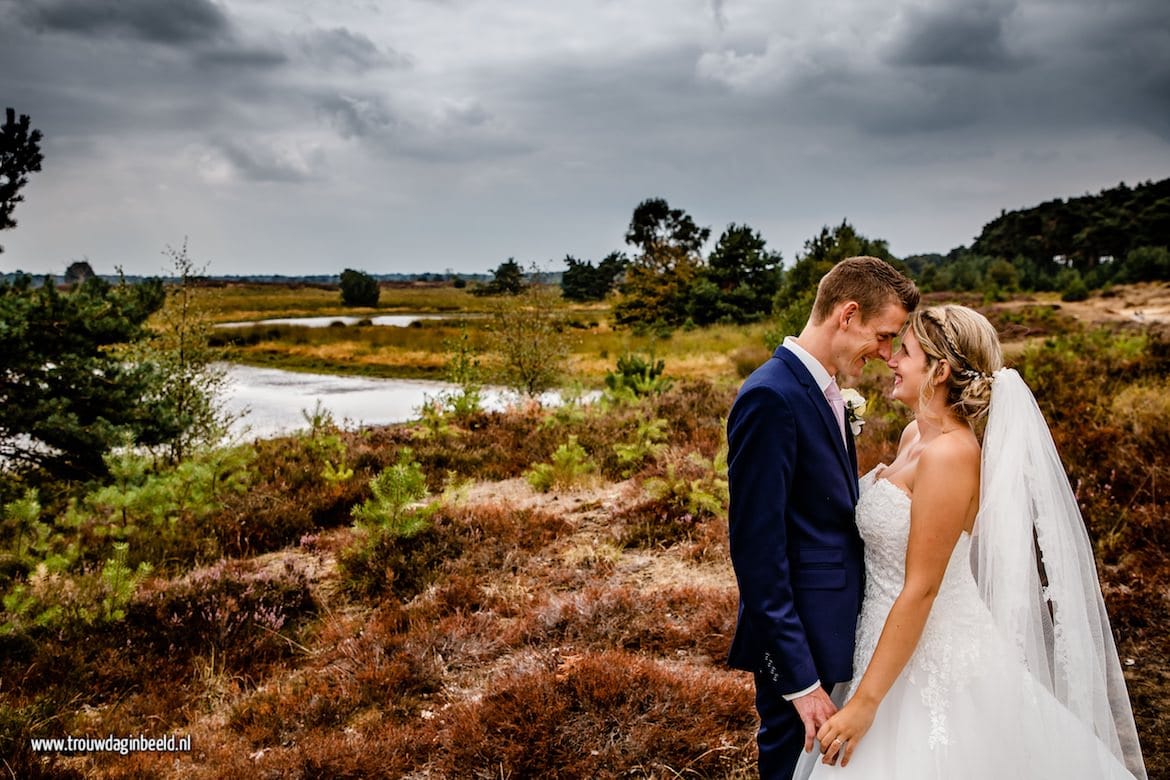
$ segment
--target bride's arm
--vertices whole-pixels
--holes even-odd
[[[822,726],[817,735],[825,751],[825,763],[835,763],[841,744],[846,744],[841,764],[846,765],[857,743],[869,728],[878,706],[905,666],[917,645],[957,540],[969,521],[979,486],[979,451],[961,439],[943,437],[929,445],[919,458],[914,485],[904,584],[888,615],[872,658],[849,702]]]

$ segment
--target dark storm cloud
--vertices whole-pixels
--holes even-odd
[[[269,47],[232,44],[218,45],[202,49],[195,54],[196,63],[203,66],[248,69],[266,69],[279,67],[289,63],[289,57],[281,50]]]
[[[1012,6],[1001,3],[968,2],[938,7],[909,7],[903,12],[901,24],[889,53],[889,61],[895,64],[917,66],[950,66],[964,68],[998,70],[1019,65],[1018,58],[1009,51],[1004,40],[1005,22],[1011,14]]]
[[[209,0],[34,0],[21,4],[19,14],[25,23],[33,29],[98,37],[113,34],[161,44],[187,44],[193,42],[212,40],[228,32],[229,21],[219,6]]]
[[[1098,98],[1093,108],[1115,119],[1137,121],[1165,137],[1170,137],[1170,6],[1161,0],[1131,0],[1131,2],[1109,5],[1107,12],[1081,22],[1077,43],[1062,53],[1070,70],[1069,89],[1079,89]]]

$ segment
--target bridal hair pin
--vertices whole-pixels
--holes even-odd
[[[965,369],[957,373],[966,378],[972,380],[978,378],[982,378],[990,381],[990,380],[994,379],[994,375],[973,369]]]

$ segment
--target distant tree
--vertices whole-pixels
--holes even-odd
[[[697,325],[720,321],[743,323],[760,319],[771,312],[773,297],[776,293],[783,275],[780,253],[766,251],[766,243],[759,233],[746,225],[737,225],[733,223],[722,234],[707,259],[706,268],[701,272],[699,281],[693,286],[688,310]]]
[[[41,131],[30,128],[30,117],[22,114],[17,120],[14,108],[6,108],[6,122],[0,128],[0,230],[12,228],[18,224],[11,216],[16,204],[23,201],[20,191],[28,181],[28,173],[40,171],[43,157],[40,151]]]
[[[510,257],[496,268],[490,281],[474,288],[473,293],[480,296],[501,295],[518,295],[524,290],[526,286],[522,269],[514,259]]]
[[[997,290],[1005,292],[1015,292],[1019,286],[1019,272],[1013,264],[1003,259],[996,259],[989,264],[986,275],[989,285]]]
[[[604,257],[598,264],[596,278],[599,289],[604,289],[605,293],[604,297],[613,291],[620,283],[630,263],[629,259],[624,252],[614,251]]]
[[[781,309],[801,298],[809,296],[810,290],[815,296],[815,289],[821,277],[840,261],[849,257],[863,255],[874,256],[897,264],[895,259],[888,250],[888,243],[882,239],[871,240],[860,234],[846,219],[835,228],[823,227],[818,235],[806,241],[803,254],[798,255],[793,267],[786,272],[784,282],[775,299],[776,308]]]
[[[1120,268],[1117,273],[1117,281],[1124,282],[1149,281],[1153,280],[1164,281],[1170,280],[1170,250],[1165,246],[1158,247],[1140,247],[1131,251],[1120,264]]]
[[[1074,269],[1070,269],[1063,277],[1063,283],[1061,289],[1061,300],[1067,302],[1076,302],[1086,300],[1089,296],[1089,290],[1080,273]]]
[[[88,261],[74,261],[68,267],[65,272],[64,277],[66,283],[74,285],[83,283],[96,275]]]
[[[1056,279],[1066,267],[1075,268],[1086,280],[1099,266],[1126,257],[1132,250],[1145,246],[1165,246],[1170,244],[1170,178],[1130,187],[1123,183],[1094,195],[1047,201],[1030,208],[1005,212],[985,226],[971,248],[979,254],[1007,259],[1020,266],[1019,258],[1025,258],[1033,267],[1026,272],[1021,268],[1021,287],[1042,289],[1063,289]]]
[[[672,209],[664,198],[650,198],[642,202],[635,208],[625,238],[627,243],[640,249],[643,255],[649,254],[661,247],[673,247],[694,254],[699,253],[710,234],[710,228],[699,228],[688,214],[683,209]]]
[[[811,312],[817,286],[822,276],[840,261],[849,257],[865,255],[879,257],[904,270],[909,270],[889,253],[887,241],[880,239],[870,239],[858,233],[846,219],[841,224],[831,229],[825,226],[818,235],[806,241],[803,253],[798,255],[794,265],[785,271],[782,283],[773,300],[773,308],[777,322],[776,327],[766,338],[768,345],[774,347],[785,336],[799,333]]]
[[[595,268],[590,261],[581,261],[571,256],[566,256],[565,261],[567,269],[562,275],[561,285],[563,297],[567,300],[581,302],[603,300],[614,288],[629,262],[622,252],[611,252]]]
[[[377,306],[380,295],[380,289],[377,281],[371,276],[363,272],[350,269],[345,269],[340,276],[341,301],[343,305],[354,307],[372,307]]]
[[[489,347],[501,357],[503,384],[530,397],[536,397],[553,387],[559,378],[568,353],[568,341],[555,292],[544,285],[531,285],[518,294],[499,298],[491,305]]]
[[[227,383],[227,375],[223,367],[224,352],[211,346],[214,326],[199,299],[197,281],[202,277],[206,267],[197,267],[190,257],[185,240],[178,249],[167,247],[163,253],[171,259],[173,272],[179,282],[168,287],[166,301],[151,320],[151,331],[148,338],[134,344],[125,352],[130,361],[154,367],[158,380],[149,398],[165,426],[173,435],[159,444],[163,454],[170,463],[180,462],[197,446],[219,443],[232,421],[222,403]]]
[[[692,284],[696,282],[703,264],[701,249],[711,233],[709,228],[700,228],[684,210],[671,208],[663,198],[653,198],[644,201],[635,208],[625,238],[627,243],[641,251],[629,263],[621,289],[622,298],[614,307],[614,321],[620,325],[649,325],[657,323],[672,327],[680,324],[687,318],[687,305]]]
[[[175,437],[177,430],[157,401],[160,372],[157,366],[128,360],[116,349],[147,337],[146,320],[164,304],[165,290],[157,278],[135,285],[113,285],[95,276],[68,293],[59,292],[51,277],[35,287],[30,276],[22,274],[0,286],[0,352],[6,356],[0,379],[0,455],[9,465],[39,468],[55,478],[90,478],[106,473],[103,455],[124,444],[152,446]]]

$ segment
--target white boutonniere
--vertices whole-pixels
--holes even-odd
[[[854,436],[859,435],[865,422],[863,416],[866,410],[867,404],[866,399],[857,390],[850,388],[840,390],[845,403],[845,411],[846,419]]]

